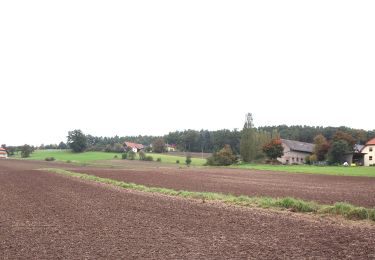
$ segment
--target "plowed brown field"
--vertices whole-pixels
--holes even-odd
[[[337,202],[347,202],[355,205],[369,207],[375,207],[375,178],[369,177],[350,177],[326,175],[303,174],[280,172],[246,170],[222,168],[180,168],[176,166],[162,166],[156,163],[143,163],[139,162],[123,161],[123,166],[128,169],[101,169],[89,167],[74,169],[81,172],[103,177],[150,186],[162,187],[195,191],[205,191],[227,193],[238,195],[283,197],[289,196],[330,204]]]
[[[52,166],[63,168],[64,164],[2,160],[0,164],[0,259],[186,259],[267,259],[314,258],[337,259],[349,258],[356,259],[375,259],[375,227],[369,224],[340,222],[306,215],[266,210],[224,206],[220,204],[215,204],[128,191],[39,171],[33,169]],[[143,174],[155,175],[166,178],[160,173],[139,171]],[[94,171],[93,169],[70,166],[81,170]],[[189,174],[190,170],[183,173],[175,173],[184,176]],[[220,171],[219,176],[228,174]],[[136,175],[137,170],[128,175]],[[209,176],[218,174],[208,172]],[[127,171],[121,170],[117,175]]]

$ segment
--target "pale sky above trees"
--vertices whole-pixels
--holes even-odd
[[[189,1],[0,1],[0,97],[1,111],[0,142],[10,145],[58,143],[66,140],[67,132],[76,128],[97,136],[130,135],[162,135],[174,130],[201,129],[242,128],[247,111],[253,114],[255,126],[286,124],[337,126],[342,125],[369,130],[375,128],[373,117],[375,89],[375,1],[367,1]]]

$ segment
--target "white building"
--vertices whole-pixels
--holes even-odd
[[[7,154],[6,150],[4,148],[0,148],[0,158],[7,158],[8,155]]]
[[[369,141],[368,141],[364,147],[361,151],[364,155],[364,166],[368,166],[375,165],[375,138],[374,138]]]

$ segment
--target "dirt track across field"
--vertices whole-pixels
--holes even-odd
[[[0,259],[174,259],[270,259],[311,258],[340,259],[346,258],[361,259],[375,259],[375,226],[367,224],[339,223],[326,219],[293,213],[225,206],[221,205],[123,190],[31,169],[35,166],[44,166],[49,164],[12,163],[4,163],[0,160]]]

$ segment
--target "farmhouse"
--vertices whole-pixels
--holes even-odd
[[[124,146],[125,150],[132,150],[132,151],[137,153],[138,152],[144,149],[144,146],[141,144],[134,143],[130,142],[124,142]]]
[[[282,145],[284,148],[284,155],[280,158],[276,159],[279,161],[284,164],[304,164],[305,162],[305,157],[310,155],[313,153],[314,145],[314,144],[296,141],[293,140],[281,139],[282,143]]]
[[[166,150],[169,152],[175,152],[176,150],[176,145],[174,144],[166,144]]]
[[[363,162],[364,161],[363,165],[366,166],[370,166],[375,165],[375,138],[373,138],[365,144],[365,145],[360,152],[364,154]]]
[[[4,148],[0,148],[0,158],[7,158],[7,153],[5,149]]]

